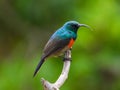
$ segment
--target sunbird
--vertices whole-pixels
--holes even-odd
[[[69,21],[67,22],[54,33],[50,38],[45,46],[43,50],[43,53],[41,57],[40,61],[37,66],[36,68],[33,76],[35,76],[42,65],[46,59],[47,58],[51,56],[60,56],[64,54],[65,52],[66,51],[72,48],[73,45],[77,37],[77,32],[80,26],[81,27],[85,27],[91,29],[88,25],[84,24],[80,24],[79,22],[75,21]]]

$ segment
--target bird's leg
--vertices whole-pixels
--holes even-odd
[[[67,50],[64,55],[63,61],[72,61],[71,57],[68,57],[68,53],[69,54]],[[73,48],[68,49],[71,51],[72,49]]]

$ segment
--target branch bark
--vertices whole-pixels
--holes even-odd
[[[69,69],[70,69],[71,59],[71,50],[67,50],[65,53],[64,59],[64,63],[62,71],[59,77],[56,81],[55,83],[51,83],[43,78],[41,79],[43,87],[44,87],[44,90],[59,90],[59,89],[64,83],[68,77]]]

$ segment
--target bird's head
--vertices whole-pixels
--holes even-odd
[[[69,21],[67,22],[62,26],[68,30],[75,32],[77,32],[78,28],[80,27],[84,27],[88,28],[92,30],[88,25],[84,24],[80,24],[79,22],[75,21]]]

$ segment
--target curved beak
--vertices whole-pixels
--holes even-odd
[[[79,27],[85,27],[92,31],[94,30],[89,26],[85,24],[79,24]]]

